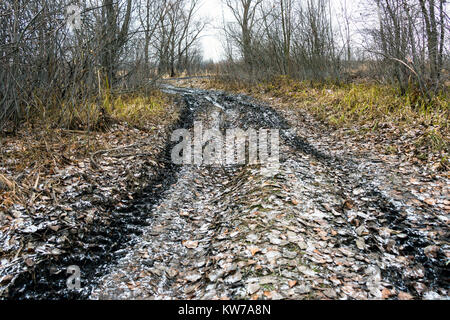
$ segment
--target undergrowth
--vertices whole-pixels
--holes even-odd
[[[412,137],[416,148],[420,149],[419,154],[426,157],[427,152],[439,153],[445,163],[449,149],[449,111],[448,92],[442,91],[434,96],[431,101],[427,101],[419,96],[416,91],[412,90],[405,95],[401,95],[398,90],[391,86],[372,83],[354,83],[337,85],[332,83],[315,83],[308,81],[298,81],[282,76],[253,85],[242,81],[216,78],[211,80],[208,85],[212,87],[237,92],[250,94],[260,98],[276,98],[292,107],[308,111],[316,118],[330,127],[360,134],[370,134],[390,131],[399,137],[404,135]]]
[[[178,116],[169,98],[160,92],[156,91],[149,94],[105,95],[101,102],[84,102],[70,108],[64,104],[59,108],[52,109],[44,106],[44,101],[35,101],[35,105],[41,105],[41,109],[33,108],[33,112],[28,112],[27,121],[22,124],[13,135],[9,134],[0,137],[0,207],[8,207],[13,203],[24,203],[27,199],[19,199],[23,194],[23,188],[32,190],[43,178],[53,174],[62,168],[79,164],[79,160],[86,158],[94,152],[132,143],[143,139],[143,134],[156,134],[157,126],[169,124]]]
[[[164,108],[168,102],[168,98],[159,91],[155,90],[147,94],[118,94],[102,93],[100,98],[85,100],[70,100],[59,103],[57,100],[50,97],[44,101],[36,98],[33,102],[27,109],[27,117],[25,123],[34,127],[44,127],[48,129],[60,129],[87,131],[101,131],[106,128],[112,122],[125,122],[132,126],[141,128],[145,128],[147,122],[160,115],[164,112]]]

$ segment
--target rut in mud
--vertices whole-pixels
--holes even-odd
[[[163,191],[167,189],[171,184],[176,182],[176,166],[171,163],[171,151],[174,144],[168,142],[166,146],[157,157],[153,176],[144,190],[134,196],[133,204],[119,208],[113,205],[109,207],[111,214],[111,224],[105,224],[102,220],[99,224],[94,224],[87,234],[78,234],[71,245],[71,251],[66,248],[66,253],[54,258],[46,259],[42,262],[38,263],[25,272],[17,264],[16,269],[11,268],[8,273],[18,272],[18,276],[12,285],[7,288],[9,292],[8,299],[87,299],[96,284],[96,279],[108,271],[108,266],[114,263],[122,254],[126,244],[130,244],[137,240],[145,227],[149,225],[148,220],[148,211],[154,203],[158,202]],[[79,266],[82,271],[82,290],[69,290],[67,286],[67,270],[69,266]],[[186,108],[181,111],[179,119],[170,131],[178,129],[191,127],[193,122],[193,114]],[[170,142],[170,135],[165,139]]]
[[[12,298],[169,299],[216,299],[221,298],[254,299],[362,299],[395,298],[400,294],[421,298],[448,297],[449,273],[445,254],[448,250],[448,228],[443,213],[411,207],[391,198],[382,173],[360,167],[358,163],[328,155],[313,147],[293,129],[279,113],[246,97],[217,92],[167,87],[166,92],[182,96],[184,110],[177,128],[192,128],[195,121],[201,121],[205,127],[216,128],[223,132],[229,128],[280,129],[280,170],[275,176],[263,175],[260,166],[226,166],[214,167],[172,164],[170,157],[174,143],[169,143],[159,159],[160,171],[146,190],[130,208],[114,214],[118,217],[111,226],[92,232],[81,246],[52,265],[38,265],[32,274],[23,274],[10,290]],[[82,272],[82,291],[70,291],[65,286],[65,269],[70,265],[78,265]],[[50,275],[50,268],[60,271]]]

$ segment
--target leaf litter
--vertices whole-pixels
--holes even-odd
[[[244,96],[233,96],[220,92],[175,88],[169,88],[174,93],[181,94],[194,113],[196,121],[211,122],[211,113],[217,111],[211,100],[222,106],[218,121],[222,130],[232,127],[249,128],[279,128],[283,139],[280,173],[271,178],[262,175],[259,167],[206,167],[182,166],[177,175],[177,183],[163,195],[161,203],[154,208],[152,225],[147,233],[111,271],[102,278],[100,286],[93,291],[91,299],[273,299],[436,299],[448,298],[448,235],[447,212],[434,208],[417,205],[411,192],[399,181],[391,180],[393,173],[376,161],[372,164],[371,159],[352,158],[347,154],[329,153],[313,146],[291,128],[281,114]],[[142,247],[167,268],[175,268],[181,272],[174,279],[149,273],[138,290],[131,292],[118,275],[123,271],[132,277],[148,267],[135,256]],[[165,224],[170,232],[153,232],[152,227]],[[198,247],[188,249],[181,239],[198,242]],[[205,261],[200,267],[195,264],[200,260]],[[180,212],[190,213],[180,216]]]
[[[194,120],[218,124],[221,130],[232,127],[249,128],[273,128],[281,130],[282,147],[281,171],[274,177],[264,176],[258,166],[222,167],[169,166],[159,171],[158,180],[149,185],[159,190],[156,194],[148,190],[138,198],[119,202],[123,210],[137,218],[133,228],[115,230],[128,234],[138,230],[129,242],[115,249],[110,261],[92,276],[92,283],[83,294],[92,299],[378,299],[444,299],[448,297],[448,199],[440,191],[448,182],[448,176],[430,176],[414,168],[408,172],[404,166],[381,161],[374,156],[354,155],[335,140],[322,137],[308,125],[293,127],[288,123],[306,123],[285,110],[277,111],[246,96],[201,90],[166,87],[166,91],[181,95],[185,109],[183,127],[191,128]],[[79,220],[94,224],[98,208],[87,201],[79,200],[63,216],[67,223],[30,223],[20,232],[44,235],[47,229],[65,230]],[[65,255],[60,248],[45,239],[40,250],[53,256]],[[22,297],[46,297],[42,292],[25,283],[28,295],[22,291]],[[24,210],[18,206],[11,214],[19,220]],[[10,272],[6,272],[0,282],[12,282]],[[109,188],[103,197],[110,199],[113,190]],[[27,264],[34,265],[33,257],[28,257]],[[170,144],[166,146],[166,155],[170,150]],[[68,293],[61,291],[55,297]],[[127,219],[127,226],[134,225]]]

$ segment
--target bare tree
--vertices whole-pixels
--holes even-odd
[[[144,35],[144,64],[146,72],[148,72],[150,67],[150,42],[155,34],[158,28],[159,24],[163,21],[166,16],[168,7],[166,0],[146,0],[139,3],[139,19]]]
[[[296,27],[295,37],[293,40],[293,57],[300,77],[304,79],[317,79],[322,80],[327,78],[338,79],[340,72],[340,61],[341,57],[340,50],[338,50],[331,18],[331,5],[329,0],[308,0],[299,5],[296,13],[299,17]]]
[[[234,38],[240,49],[245,65],[249,68],[250,72],[253,72],[254,57],[252,50],[252,44],[254,28],[257,21],[257,11],[264,0],[224,0],[225,5],[227,6],[232,13],[238,26],[239,30],[238,32],[230,25],[226,31],[228,36]]]
[[[402,93],[406,93],[411,86],[417,86],[423,95],[429,98],[440,88],[442,75],[441,71],[444,66],[445,55],[446,29],[449,19],[445,12],[445,0],[376,0],[375,3],[378,14],[378,28],[369,30],[373,40],[372,46],[369,51],[381,57],[380,64],[383,70],[378,73],[384,75],[386,79],[395,79]]]
[[[283,51],[283,68],[284,74],[291,74],[291,46],[293,26],[292,22],[293,22],[293,0],[280,0],[280,12],[282,29]]]
[[[240,50],[243,62],[251,77],[269,77],[279,74],[305,79],[323,79],[329,77],[337,78],[339,69],[339,54],[336,49],[331,19],[330,4],[329,0],[307,0],[303,1],[285,0],[263,1],[233,1],[227,0],[226,4],[233,13],[236,23],[226,27],[226,34],[236,45]]]
[[[68,25],[69,8],[74,4],[73,0],[5,0],[0,3],[0,129],[18,122],[28,115],[38,111],[46,115],[55,115],[62,126],[83,128],[87,125],[77,120],[79,112],[89,112],[82,107],[98,97],[106,86],[110,91],[126,89],[139,89],[148,84],[149,71],[152,65],[164,64],[167,60],[172,66],[174,70],[184,68],[190,63],[198,65],[200,52],[197,48],[197,41],[204,24],[194,20],[199,0],[87,0],[79,3],[82,23],[81,28],[73,28]]]
[[[126,5],[125,14],[123,18],[123,22],[120,24],[118,17],[120,13],[120,8],[119,3],[116,3],[112,0],[103,0],[102,13],[102,34],[100,47],[101,53],[101,65],[107,76],[109,83],[109,87],[112,87],[116,81],[118,64],[118,59],[125,44],[128,39],[128,35],[131,17],[132,4],[132,0],[127,0]]]
[[[445,35],[445,24],[446,22],[445,17],[444,6],[445,0],[437,0],[437,4],[435,0],[419,0],[421,9],[422,16],[425,22],[426,30],[428,53],[428,57],[430,65],[430,80],[437,85],[440,79],[440,75],[443,64],[443,55]]]
[[[190,50],[195,47],[201,33],[207,25],[205,21],[196,20],[196,13],[200,3],[198,0],[193,0],[189,1],[183,0],[174,0],[166,2],[166,13],[163,19],[159,20],[157,32],[157,40],[155,43],[155,49],[157,50],[159,58],[159,69],[160,73],[169,73],[171,77],[175,76],[178,70],[187,69],[190,61],[189,55],[195,51],[190,52]]]

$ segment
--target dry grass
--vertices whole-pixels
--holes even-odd
[[[400,95],[394,87],[370,83],[358,83],[341,85],[327,84],[320,84],[296,81],[285,77],[278,77],[273,80],[254,85],[250,85],[240,81],[228,81],[217,79],[202,82],[204,86],[236,92],[249,94],[259,99],[276,98],[291,107],[307,111],[330,128],[360,135],[390,135],[394,145],[396,139],[404,138],[411,143],[396,150],[403,153],[413,147],[417,156],[423,160],[428,159],[428,155],[436,155],[443,160],[444,166],[448,166],[449,140],[450,135],[449,126],[449,109],[448,92],[442,92],[434,97],[432,101],[427,103],[414,91],[404,96]]]
[[[69,113],[62,108],[57,112],[52,113],[48,112],[37,113],[21,126],[14,136],[0,137],[1,150],[0,155],[0,208],[7,208],[14,203],[28,203],[27,197],[36,185],[63,168],[77,163],[94,152],[132,143],[136,141],[141,141],[143,134],[157,134],[157,128],[172,122],[177,116],[171,101],[160,92],[154,92],[149,95],[124,95],[105,98],[101,105],[90,103],[84,106],[78,106]],[[102,118],[101,106],[105,108],[108,119]],[[118,124],[112,129],[113,123]]]
[[[104,92],[102,93],[102,97],[96,101],[91,100],[78,100],[58,102],[57,99],[49,97],[46,101],[36,98],[33,102],[27,109],[30,110],[25,123],[34,126],[44,127],[49,129],[62,128],[72,130],[90,130],[94,131],[104,129],[108,124],[108,120],[119,121],[124,121],[133,126],[141,127],[145,127],[145,124],[161,114],[168,102],[168,98],[159,91],[155,90],[147,94],[128,94],[114,95]]]
[[[133,126],[144,128],[150,123],[154,123],[155,119],[160,117],[165,113],[165,108],[169,102],[167,97],[157,90],[150,95],[146,96],[138,95],[123,95],[111,100],[109,98],[104,103],[105,109],[110,116],[120,121],[124,121]]]

